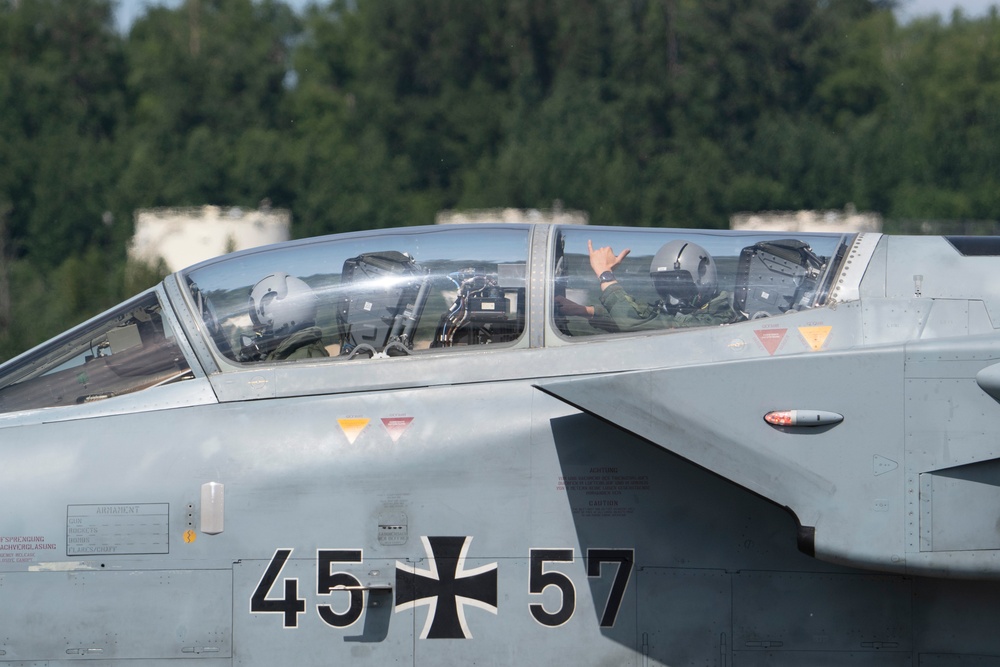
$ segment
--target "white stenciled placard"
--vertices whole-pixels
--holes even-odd
[[[169,503],[139,503],[128,504],[69,505],[67,509],[67,556],[146,554],[169,554]]]

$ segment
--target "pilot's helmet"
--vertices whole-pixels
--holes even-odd
[[[273,335],[286,335],[315,323],[318,305],[317,297],[307,283],[298,278],[282,272],[268,275],[256,283],[251,290],[249,300],[249,313],[255,327],[263,328],[263,333]]]
[[[711,255],[702,246],[682,240],[673,240],[661,247],[651,262],[650,272],[653,283],[657,291],[667,304],[684,308],[694,308],[699,307],[716,296],[718,292],[718,281],[716,265]]]

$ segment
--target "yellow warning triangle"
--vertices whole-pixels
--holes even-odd
[[[825,326],[817,326],[799,327],[798,330],[813,351],[819,351],[823,346],[833,327],[825,324]]]
[[[352,445],[363,430],[364,430],[370,421],[368,418],[345,418],[336,420],[350,443]]]

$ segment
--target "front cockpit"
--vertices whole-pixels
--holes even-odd
[[[225,365],[324,357],[347,360],[404,356],[424,351],[459,348],[471,345],[515,345],[526,328],[525,297],[529,226],[497,228],[432,228],[428,231],[334,237],[240,255],[202,265],[181,273],[181,279]],[[294,336],[303,342],[307,336],[314,347],[309,357],[297,356],[287,341]]]

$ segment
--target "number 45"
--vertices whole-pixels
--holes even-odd
[[[339,628],[349,627],[361,617],[363,610],[363,586],[357,578],[346,572],[332,572],[334,564],[363,563],[362,550],[317,550],[317,596],[328,596],[338,590],[349,594],[349,604],[344,612],[336,612],[331,605],[317,605],[317,611],[322,620],[328,625]],[[250,611],[254,613],[277,613],[283,615],[283,628],[298,628],[298,615],[305,613],[306,603],[299,595],[297,578],[285,578],[282,597],[269,597],[269,593],[274,586],[293,551],[288,549],[277,549],[250,599]]]

